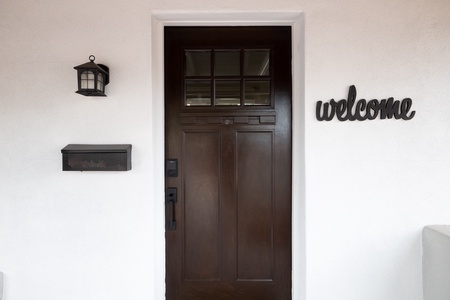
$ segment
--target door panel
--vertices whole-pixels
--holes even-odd
[[[171,205],[166,208],[166,218],[174,216],[176,228],[166,228],[166,299],[171,300],[196,299],[203,300],[291,300],[291,35],[290,27],[165,27],[165,103],[166,159],[178,159],[178,177],[166,177],[166,188],[177,188],[177,199],[174,209]]]
[[[185,232],[184,241],[185,245],[184,264],[185,280],[219,280],[219,265],[220,261],[219,250],[219,239],[220,235],[219,228],[219,192],[220,188],[219,184],[220,160],[220,134],[217,132],[184,132],[184,153],[183,158],[185,174],[190,174],[185,177],[184,202],[185,212],[185,221],[184,226]]]
[[[238,280],[273,280],[273,241],[272,237],[273,229],[272,211],[273,207],[273,165],[273,141],[272,132],[238,132],[236,137],[237,205],[237,234]]]

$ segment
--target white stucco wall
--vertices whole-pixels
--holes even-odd
[[[450,2],[444,0],[384,1],[326,0],[239,1],[193,0],[189,1],[131,0],[126,2],[49,0],[43,1],[3,0],[0,4],[0,127],[0,269],[5,273],[4,300],[117,299],[164,299],[164,254],[162,164],[162,103],[159,53],[162,48],[155,17],[184,13],[191,19],[196,15],[226,13],[252,16],[254,12],[269,12],[268,19],[287,15],[270,12],[303,12],[304,22],[295,38],[306,41],[297,51],[295,66],[299,86],[306,86],[296,99],[294,167],[296,176],[294,200],[294,299],[379,300],[422,300],[421,231],[426,224],[449,223],[450,135]],[[359,98],[412,98],[416,116],[411,121],[381,120],[358,122],[318,122],[315,118],[315,101],[345,98],[350,84],[356,85]],[[133,170],[129,172],[62,172],[60,149],[69,143],[133,143]],[[88,98],[75,94],[76,83],[74,67],[86,61],[91,53],[97,57],[96,62],[110,66],[111,82],[107,87],[108,98]]]

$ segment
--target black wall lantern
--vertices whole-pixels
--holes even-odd
[[[78,90],[75,92],[87,96],[106,96],[105,91],[105,87],[109,82],[109,69],[106,65],[98,64],[94,63],[95,56],[90,54],[89,59],[91,61],[73,68],[77,70],[78,84]]]

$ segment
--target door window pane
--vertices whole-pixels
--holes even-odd
[[[249,76],[266,76],[270,75],[269,69],[270,63],[270,50],[246,50],[244,57],[244,75]]]
[[[240,52],[236,51],[216,51],[215,54],[215,76],[240,76]]]
[[[186,106],[206,106],[211,105],[211,80],[186,80]]]
[[[234,80],[217,80],[215,88],[216,89],[215,94],[215,105],[218,106],[240,106],[240,81]]]
[[[265,80],[263,81],[245,81],[245,106],[258,105],[270,105],[270,81]]]
[[[211,76],[211,51],[186,51],[186,76]]]

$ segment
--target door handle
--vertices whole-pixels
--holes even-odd
[[[166,203],[166,208],[168,219],[166,223],[166,229],[171,231],[176,230],[175,209],[175,204],[177,201],[177,188],[169,187],[166,191],[165,201]]]

